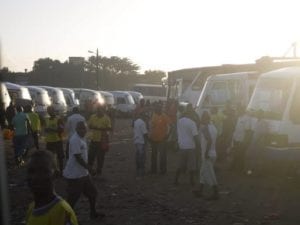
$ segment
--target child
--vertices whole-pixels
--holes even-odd
[[[76,225],[78,224],[76,216],[74,212],[68,203],[55,193],[53,181],[56,167],[52,152],[40,150],[35,152],[32,154],[28,163],[27,177],[28,185],[33,195],[34,202],[30,204],[26,217],[26,225],[38,225],[42,224],[55,225]]]

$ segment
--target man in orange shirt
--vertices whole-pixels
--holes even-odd
[[[150,123],[150,133],[149,138],[150,136],[152,150],[151,161],[151,171],[154,175],[157,171],[157,156],[159,153],[160,172],[161,174],[165,174],[167,169],[167,162],[166,141],[168,136],[170,120],[166,114],[162,112],[162,107],[159,103],[155,108],[155,110],[152,116]]]

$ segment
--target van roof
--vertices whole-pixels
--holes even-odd
[[[224,74],[218,74],[209,76],[207,80],[216,80],[214,79],[221,80],[231,78],[236,78],[252,76],[255,78],[257,78],[259,74],[258,72],[253,71],[249,71],[247,72],[240,72]]]
[[[25,86],[30,90],[34,90],[42,92],[46,92],[48,91],[44,88],[35,86]]]
[[[24,86],[17,84],[9,82],[4,82],[8,90],[9,89],[19,89],[24,88]]]
[[[105,91],[100,91],[100,93],[104,96],[114,97],[113,96],[113,94],[109,92]]]
[[[280,78],[284,77],[291,78],[296,78],[294,77],[300,78],[300,67],[285,67],[287,68],[283,68],[276,70],[275,70],[265,73],[261,75],[262,78],[266,77],[275,78]]]

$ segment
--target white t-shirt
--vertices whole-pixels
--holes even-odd
[[[218,134],[216,127],[212,124],[211,123],[206,126],[202,125],[200,128],[201,132],[200,134],[201,138],[201,153],[202,159],[205,159],[205,154],[207,143],[207,136],[209,135],[211,139],[211,146],[209,150],[208,155],[210,157],[215,157],[217,156],[216,151],[216,144],[217,132]]]
[[[143,120],[139,118],[140,119],[135,120],[134,123],[134,129],[133,127],[134,133],[134,144],[145,144],[144,135],[148,133],[146,126],[146,124]]]
[[[251,130],[251,118],[247,115],[246,114],[240,117],[239,118],[237,122],[233,136],[233,139],[234,141],[243,142],[245,137],[245,133],[247,130]]]
[[[80,121],[86,122],[85,118],[81,115],[77,113],[76,113],[72,115],[67,118],[66,126],[66,130],[68,134],[68,138],[69,140],[76,131],[76,127],[78,122],[82,122]]]
[[[198,135],[198,132],[196,124],[194,121],[186,117],[183,117],[179,119],[177,123],[177,131],[179,148],[182,150],[189,149],[194,149],[196,148],[196,144],[194,139],[195,138],[193,137]]]
[[[77,154],[81,154],[82,159],[87,163],[88,161],[88,150],[87,146],[86,141],[82,138],[76,133],[75,132],[71,138],[70,137],[69,144],[69,158],[66,164],[65,168],[63,172],[64,177],[71,179],[74,179],[86,176],[89,174],[87,169],[86,169],[81,165],[79,164],[74,155]]]

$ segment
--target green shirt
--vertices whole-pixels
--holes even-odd
[[[34,112],[31,112],[27,114],[28,117],[31,124],[31,127],[34,132],[36,132],[41,130],[41,126],[40,119],[38,114]]]

